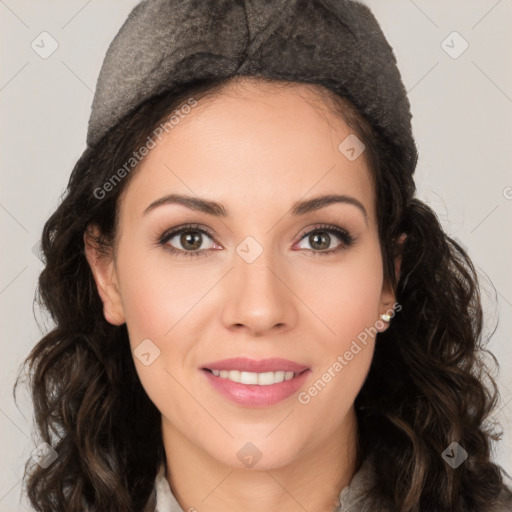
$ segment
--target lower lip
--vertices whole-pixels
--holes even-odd
[[[270,385],[251,385],[234,382],[228,379],[215,376],[210,372],[206,370],[201,370],[214,388],[221,394],[235,403],[241,405],[251,407],[263,407],[270,406],[286,399],[298,391],[308,376],[311,370],[307,369],[293,379]]]

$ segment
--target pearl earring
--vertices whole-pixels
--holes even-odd
[[[384,314],[380,315],[380,318],[384,321],[389,323],[391,319],[391,316],[387,314]]]

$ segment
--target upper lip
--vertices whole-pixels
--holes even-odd
[[[260,360],[256,360],[243,357],[236,357],[207,363],[201,367],[202,369],[231,370],[236,370],[255,373],[273,372],[282,370],[283,371],[291,371],[295,373],[299,373],[309,368],[308,367],[290,360],[279,358],[272,358]]]

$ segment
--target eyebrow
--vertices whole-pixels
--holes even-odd
[[[214,201],[186,195],[178,194],[169,194],[154,201],[144,210],[143,215],[147,214],[161,205],[176,204],[184,206],[192,210],[219,217],[227,217],[228,213],[224,206]],[[367,211],[362,203],[354,197],[346,195],[341,195],[331,194],[316,197],[306,200],[296,202],[291,209],[291,214],[294,216],[304,215],[336,203],[348,204],[356,207],[363,213],[366,223],[368,216]]]

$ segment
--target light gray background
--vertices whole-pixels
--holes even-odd
[[[486,333],[499,324],[489,346],[500,362],[501,409],[496,416],[505,431],[504,439],[495,449],[495,459],[512,475],[511,453],[512,367],[512,277],[509,266],[512,259],[512,184],[510,140],[512,122],[512,47],[511,42],[512,0],[367,0],[395,52],[413,109],[413,128],[420,155],[416,176],[419,196],[436,210],[446,231],[464,243],[483,279],[483,296],[488,317]],[[19,394],[19,410],[14,404],[12,388],[20,363],[41,336],[31,308],[41,263],[34,253],[44,223],[58,204],[74,164],[85,148],[86,129],[96,81],[106,49],[136,2],[132,0],[65,0],[55,1],[0,0],[1,65],[0,69],[1,145],[0,223],[2,235],[2,264],[0,270],[1,345],[0,444],[2,465],[0,469],[0,511],[29,510],[25,502],[20,500],[23,464],[35,447],[31,435],[31,408],[25,391]],[[40,57],[30,45],[45,30],[58,42],[59,48],[47,60]],[[467,50],[455,60],[446,53],[441,43],[455,30],[470,44]],[[453,53],[462,47],[453,36],[446,41]],[[488,280],[493,282],[498,292],[496,303]],[[38,316],[44,327],[44,314]]]

